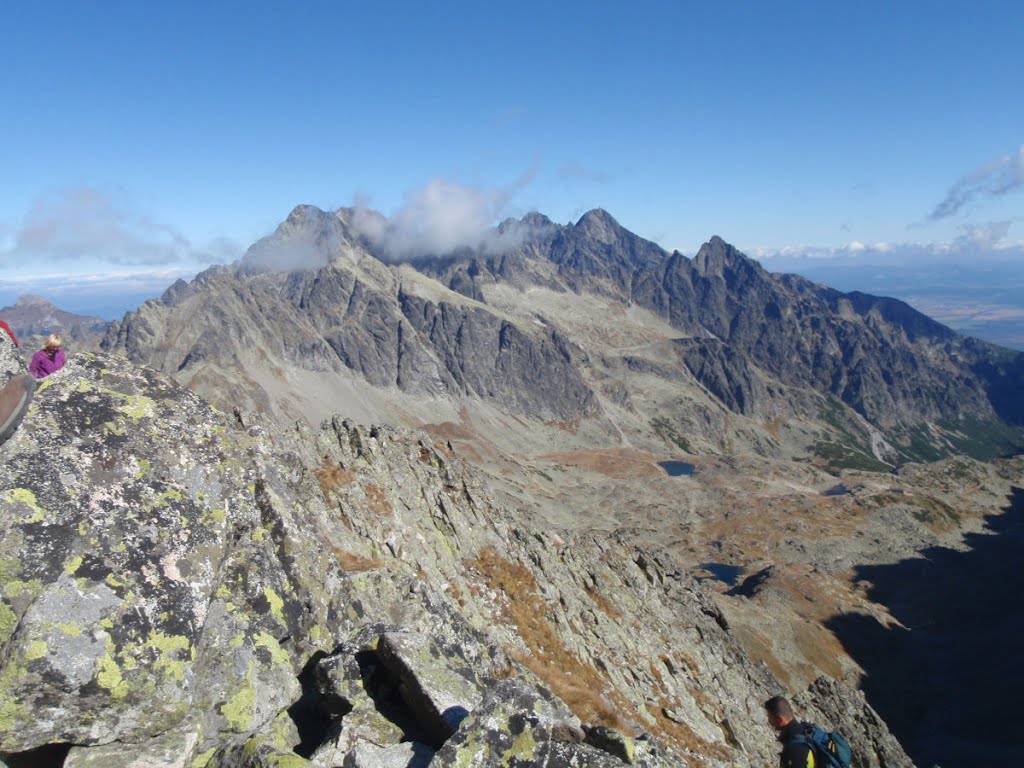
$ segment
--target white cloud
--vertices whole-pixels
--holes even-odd
[[[939,220],[953,215],[978,196],[1001,196],[1024,186],[1024,144],[1016,152],[1004,155],[982,167],[965,175],[953,185],[944,198],[927,217],[931,220]]]
[[[510,199],[531,181],[534,175],[532,170],[506,187],[486,187],[462,184],[446,179],[436,178],[407,195],[404,205],[390,217],[386,218],[366,207],[365,201],[357,201],[352,220],[353,227],[379,249],[386,258],[396,261],[422,256],[442,255],[463,247],[492,251],[511,247],[523,234],[514,228],[498,231],[493,226],[507,211]]]
[[[1003,221],[996,221],[979,224],[970,224],[963,226],[964,234],[958,237],[954,242],[954,248],[966,249],[989,249],[998,247],[1001,242],[1006,239],[1011,223],[1008,219]]]
[[[7,267],[31,264],[63,263],[151,266],[208,262],[211,257],[223,256],[229,248],[223,240],[206,249],[197,248],[178,231],[135,210],[126,194],[85,186],[54,190],[35,202],[22,223],[6,233],[0,253],[0,263]]]
[[[801,245],[772,248],[763,247],[751,249],[747,252],[772,269],[798,269],[801,264],[827,262],[864,265],[873,264],[882,265],[939,262],[952,263],[969,259],[973,262],[1024,260],[1024,242],[1006,240],[1012,221],[995,221],[979,224],[964,225],[962,234],[950,241],[924,242],[879,242],[867,244],[857,241],[839,247]]]

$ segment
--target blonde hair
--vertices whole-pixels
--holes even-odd
[[[62,338],[57,334],[50,334],[44,342],[44,349],[51,350],[62,348]]]

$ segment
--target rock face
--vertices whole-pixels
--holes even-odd
[[[671,432],[696,431],[708,445],[725,452],[737,437],[761,451],[774,440],[763,424],[777,418],[803,420],[802,435],[818,432],[821,439],[804,441],[792,454],[878,468],[960,452],[986,458],[1020,447],[1024,412],[1019,394],[1024,384],[1024,355],[961,337],[898,301],[858,293],[842,294],[791,275],[773,275],[715,236],[690,260],[626,231],[604,210],[589,211],[575,225],[557,226],[539,214],[503,223],[494,234],[505,250],[466,249],[447,255],[416,258],[403,265],[386,264],[358,224],[366,213],[343,209],[333,214],[300,205],[274,234],[256,243],[238,266],[208,270],[190,284],[180,283],[110,328],[102,347],[174,375],[219,405],[238,404],[294,419],[310,409],[282,406],[283,393],[309,386],[310,375],[335,382],[352,372],[377,390],[445,400],[456,410],[467,401],[483,401],[510,415],[575,425],[587,420],[605,422],[601,428],[639,436],[658,420],[674,421]],[[629,399],[630,380],[622,371],[645,359],[660,388],[684,393],[688,404],[680,409],[678,396]],[[658,341],[673,346],[668,356],[654,347]],[[663,324],[660,340],[651,335],[654,324]],[[632,342],[614,343],[616,335],[632,336]]]
[[[208,377],[217,376],[220,387],[226,369],[241,373],[229,386],[234,402],[246,401],[259,408],[266,404],[251,400],[259,370],[294,367],[319,372],[354,371],[375,387],[393,387],[417,396],[475,397],[504,404],[513,411],[550,419],[569,420],[593,413],[597,403],[575,367],[575,350],[557,332],[524,329],[489,312],[485,307],[420,276],[408,268],[391,268],[374,258],[340,218],[304,205],[296,210],[274,235],[255,244],[240,265],[233,269],[214,268],[198,276],[192,284],[173,285],[160,302],[149,302],[109,330],[102,347],[171,373],[200,390]],[[284,272],[271,269],[272,265],[306,269]]]
[[[534,765],[754,766],[771,761],[775,748],[763,721],[760,702],[783,688],[765,668],[744,656],[725,618],[702,588],[657,548],[638,548],[626,533],[576,535],[529,528],[515,511],[500,506],[457,458],[422,434],[330,420],[317,429],[280,430],[250,416],[224,417],[166,376],[109,355],[79,354],[41,384],[22,425],[0,451],[0,758],[21,765],[62,749],[70,766],[227,766]],[[842,719],[854,711],[862,766],[910,766],[882,723],[841,683],[808,693],[817,711]]]
[[[546,259],[557,266],[557,281],[566,291],[606,293],[664,315],[672,326],[687,334],[719,341],[719,345],[692,347],[684,362],[700,381],[709,368],[719,370],[720,386],[711,391],[732,410],[741,413],[767,401],[761,396],[753,403],[720,394],[747,387],[755,365],[763,388],[767,375],[791,386],[808,387],[836,396],[871,422],[884,427],[911,426],[925,420],[999,417],[1020,423],[1019,406],[1001,390],[1008,377],[1018,390],[1024,381],[1021,355],[963,338],[901,302],[858,293],[842,294],[791,275],[772,275],[716,236],[690,260],[676,253],[670,255],[619,226],[605,211],[586,213],[576,225],[561,227],[541,244]],[[491,272],[476,260],[466,269],[465,259],[447,262],[427,261],[420,267],[452,287],[505,279],[505,264]],[[739,371],[721,367],[722,346],[730,356],[744,363]],[[528,261],[528,250],[509,258]],[[471,286],[469,294],[483,293]]]

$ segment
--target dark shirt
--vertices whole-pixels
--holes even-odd
[[[794,742],[794,738],[804,733],[805,725],[797,720],[793,720],[779,732],[778,739],[783,745],[779,763],[780,768],[816,768],[812,750],[806,742]]]

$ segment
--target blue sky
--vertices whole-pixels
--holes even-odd
[[[603,207],[636,233],[689,254],[715,233],[771,265],[804,258],[953,259],[1024,258],[1024,45],[1024,2],[664,3],[363,3],[22,3],[0,0],[0,302],[23,289],[68,289],[70,297],[107,292],[140,293],[211,263],[231,260],[303,202],[329,209],[359,201],[393,216],[433,194],[432,215],[445,216],[446,194],[487,221],[538,209],[560,223],[570,221],[592,207]]]

